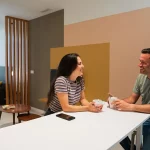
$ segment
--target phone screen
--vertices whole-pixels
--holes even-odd
[[[61,114],[57,114],[56,116],[66,120],[70,121],[76,118],[72,116],[66,114],[60,113]]]

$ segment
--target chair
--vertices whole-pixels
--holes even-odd
[[[42,116],[35,114],[31,114],[30,112],[26,112],[28,113],[18,114],[17,119],[18,117],[18,122],[21,123],[21,121],[27,121],[39,118]]]

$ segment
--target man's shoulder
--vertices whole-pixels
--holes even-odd
[[[136,83],[140,84],[144,84],[147,78],[147,75],[143,74],[139,74],[137,78]]]
[[[145,80],[147,77],[147,75],[143,74],[139,74],[137,78],[140,80]]]

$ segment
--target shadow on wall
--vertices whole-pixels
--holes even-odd
[[[4,84],[5,82],[5,66],[0,66],[0,82],[1,80]]]

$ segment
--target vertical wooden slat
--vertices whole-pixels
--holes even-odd
[[[15,64],[16,59],[15,54],[16,56],[16,45],[15,47],[16,39],[15,26],[15,19],[13,19],[13,56],[12,54],[13,58],[13,96],[14,104],[18,103],[16,101],[16,92],[17,94],[16,87],[16,62]]]
[[[22,30],[21,25],[21,21],[19,21],[19,59],[18,57],[19,61],[19,89],[20,93],[19,96],[21,105],[22,103],[22,95],[21,82],[21,56],[22,44],[21,40],[22,40],[21,36],[22,36],[21,32]]]
[[[25,21],[23,21],[23,40],[24,38],[23,43],[24,47],[23,48],[24,60],[23,64],[24,76],[24,84],[23,88],[24,94],[23,92],[24,99],[24,103],[27,104],[26,97],[26,37],[25,33],[26,35],[25,30]]]
[[[20,96],[19,83],[19,20],[17,20],[16,25],[16,32],[17,46],[17,60],[16,58],[17,62],[17,100],[19,105],[20,103]]]
[[[25,43],[25,22],[24,21],[22,22],[23,28],[22,32],[23,30],[23,44],[22,42],[23,46],[23,50],[22,53],[24,57],[23,58],[23,62],[22,66],[23,72],[27,71],[26,70],[25,68],[26,64],[26,56],[25,52],[26,48]],[[26,86],[26,74],[24,73],[23,76],[23,103],[26,104],[25,94],[26,90],[25,92]]]
[[[24,102],[23,97],[23,93],[22,95],[23,89],[22,91],[23,84],[22,71],[22,21],[20,21],[20,90],[21,102],[22,104]]]
[[[26,79],[27,84],[26,88],[27,90],[25,91],[27,91],[26,93],[27,97],[26,95],[27,101],[28,106],[30,104],[29,93],[30,93],[29,90],[30,92],[29,85],[29,37],[28,33],[29,33],[28,23],[26,23],[26,48],[27,60],[26,58],[27,62],[26,73],[27,81]]]
[[[6,104],[9,104],[9,96],[8,83],[8,17],[5,17],[5,33],[6,47],[6,55],[5,59],[6,63],[6,71],[5,69],[6,73]]]
[[[9,73],[10,87],[10,102],[12,105],[13,101],[12,88],[12,28],[11,24],[12,20],[10,18],[9,23],[9,39],[10,43],[9,52],[9,59],[10,57],[9,64]]]

